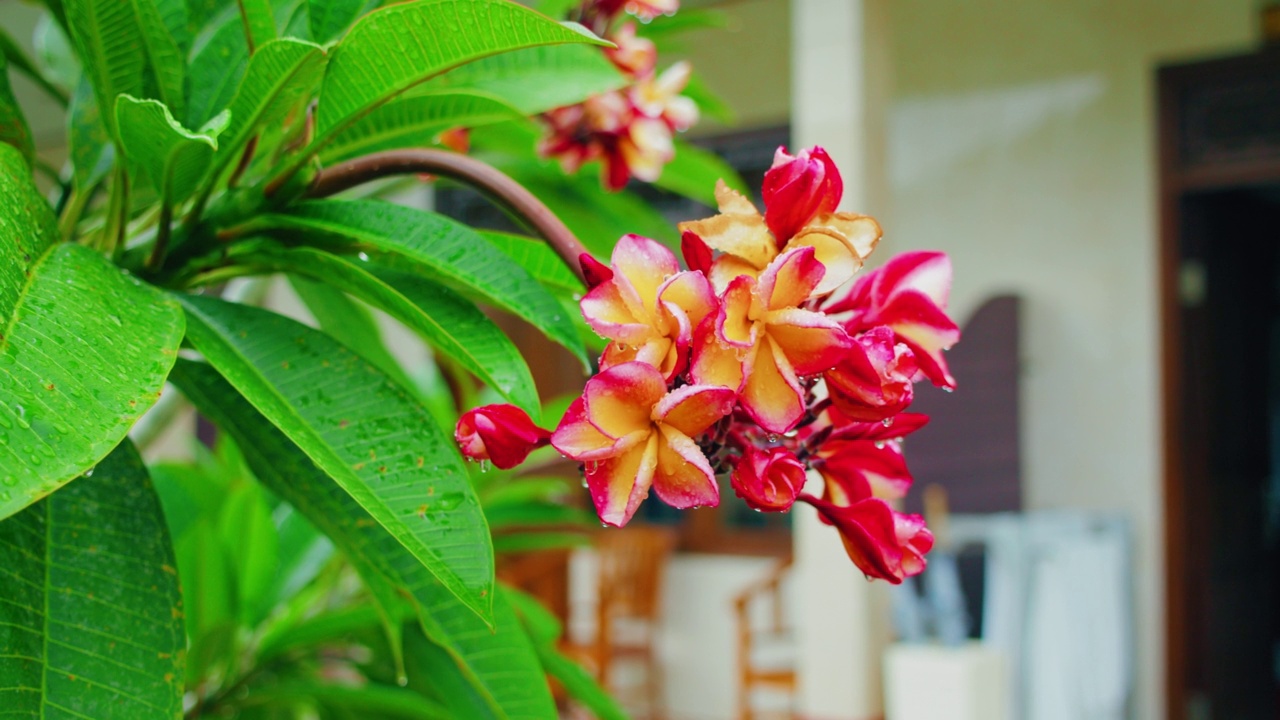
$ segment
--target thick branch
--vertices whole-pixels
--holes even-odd
[[[326,197],[369,181],[393,175],[426,173],[450,178],[478,189],[524,220],[547,241],[571,270],[585,282],[578,258],[586,250],[564,223],[528,190],[492,166],[462,154],[434,149],[403,149],[370,154],[322,170],[308,193],[308,197]]]

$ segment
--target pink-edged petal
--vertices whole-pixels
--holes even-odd
[[[661,437],[658,443],[658,466],[652,489],[662,501],[675,508],[713,507],[719,505],[719,494],[714,475],[706,457],[694,441],[671,426],[660,425]]]
[[[894,515],[896,535],[903,552],[902,569],[905,577],[915,576],[923,572],[927,564],[924,555],[932,549],[934,542],[933,534],[926,528],[924,519],[921,515],[900,513],[895,511]]]
[[[642,181],[652,183],[658,180],[666,163],[674,157],[675,151],[670,127],[663,120],[642,118],[633,121],[627,129],[627,133],[618,144],[619,151],[631,175]]]
[[[665,306],[674,306],[683,311],[691,327],[696,327],[707,316],[718,309],[718,301],[709,281],[701,272],[683,271],[673,275],[659,287],[658,296],[659,303]]]
[[[766,205],[765,219],[775,237],[782,245],[817,215],[834,211],[842,195],[843,185],[837,168],[825,151],[819,147],[803,150],[794,157],[787,154],[785,148],[780,147],[776,153],[773,166],[765,173],[762,189],[762,195]]]
[[[806,483],[805,465],[789,450],[780,446],[764,449],[749,444],[732,472],[731,482],[735,493],[754,509],[769,512],[779,512],[789,510]]]
[[[863,500],[848,507],[837,506],[807,495],[801,495],[799,499],[809,503],[838,530],[848,555],[857,567],[870,578],[880,578],[895,584],[901,583],[904,577],[902,566],[902,549],[898,540],[893,511],[887,503],[874,498]]]
[[[641,362],[628,362],[611,367],[589,379],[584,390],[585,412],[586,418],[603,433],[611,437],[618,438],[639,431],[648,431],[651,427],[651,415],[653,407],[666,393],[666,383],[660,372],[651,365]]]
[[[914,378],[918,370],[914,355],[905,343],[896,343],[896,335],[888,326],[880,326],[857,337],[853,346],[836,366],[824,375],[832,403],[849,419],[864,422],[877,422],[898,414],[912,402]]]
[[[740,389],[744,378],[742,361],[738,355],[738,349],[720,342],[714,328],[714,318],[708,317],[695,332],[690,374],[694,384],[726,387],[736,392]]]
[[[667,425],[690,437],[696,437],[733,410],[736,400],[736,392],[726,387],[699,385],[687,385],[670,392],[654,408],[654,420],[663,425]]]
[[[716,330],[719,340],[728,345],[744,349],[752,347],[758,340],[756,324],[752,315],[752,310],[757,301],[754,296],[754,280],[748,277],[740,276],[731,282],[723,294],[720,310],[716,319]]]
[[[734,280],[740,277],[757,278],[761,272],[759,268],[734,255],[724,254],[714,260],[708,273],[708,277],[715,292],[722,294]]]
[[[765,317],[766,332],[781,351],[785,354],[796,373],[800,375],[812,375],[826,371],[836,366],[855,344],[854,340],[833,320],[818,312],[791,308],[769,312]]]
[[[581,253],[579,256],[579,264],[581,268],[588,288],[594,288],[600,284],[608,281],[612,279],[614,275],[613,270],[603,263],[596,259],[588,253]]]
[[[620,239],[613,250],[611,266],[615,274],[625,277],[637,300],[642,303],[646,311],[651,315],[655,312],[659,288],[669,276],[679,271],[679,265],[673,253],[657,241],[629,233]],[[629,293],[623,289],[624,297]]]
[[[847,417],[835,407],[829,407],[825,413],[832,427],[832,431],[829,436],[829,441],[846,440],[882,440],[899,439],[916,431],[928,424],[929,418],[926,414],[904,412],[887,419],[889,421],[869,422],[857,421]]]
[[[805,246],[792,249],[778,256],[761,274],[758,283],[757,294],[766,308],[775,309],[800,306],[808,300],[821,282],[825,274],[822,264],[816,260],[814,248]]]
[[[948,306],[952,276],[951,260],[945,253],[936,251],[914,251],[900,254],[891,259],[877,271],[872,296],[878,302],[886,302],[897,293],[910,290],[924,293],[936,305],[944,309]]]
[[[756,423],[767,432],[781,434],[790,431],[804,415],[805,410],[802,391],[794,372],[786,358],[765,335],[749,355],[744,367],[745,381],[738,401]]]
[[[630,520],[652,485],[657,465],[657,451],[659,439],[656,434],[650,436],[647,441],[636,445],[616,457],[585,464],[585,479],[598,515],[605,524],[621,527]]]
[[[750,201],[728,187],[722,180],[716,186],[716,196],[721,213],[703,220],[680,223],[678,229],[695,233],[711,248],[737,256],[758,269],[765,267],[777,253],[777,248],[762,218]]]
[[[523,462],[532,450],[546,444],[549,440],[551,433],[535,425],[523,409],[507,404],[493,404],[472,409],[461,416],[455,427],[455,439],[464,455],[473,460],[490,460],[499,469],[511,469]]]
[[[580,306],[584,319],[595,332],[605,338],[628,344],[637,344],[643,342],[654,333],[650,324],[636,317],[633,311],[633,306],[620,294],[621,286],[616,277],[594,287],[580,300]]]
[[[584,400],[580,397],[571,404],[550,440],[552,446],[567,457],[582,462],[602,459],[616,456],[643,440],[648,433],[635,433],[617,439],[604,434],[587,419]]]
[[[828,491],[833,491],[832,484],[839,486],[836,495],[828,498],[837,504],[850,504],[870,496],[888,500],[904,498],[914,481],[907,466],[899,442],[862,440],[833,442],[828,439],[820,451],[823,477],[828,479]]]
[[[808,226],[790,240],[786,248],[813,247],[816,259],[825,267],[825,274],[814,290],[815,295],[825,295],[832,292],[851,280],[862,266],[865,255],[861,254],[848,237],[841,233],[822,227]]]

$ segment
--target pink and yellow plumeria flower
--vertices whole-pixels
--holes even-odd
[[[895,332],[889,327],[880,326],[857,336],[851,349],[838,364],[824,375],[831,401],[848,418],[855,421],[875,422],[891,418],[904,410],[913,400],[913,382],[918,370],[913,352],[904,343],[896,342]]]
[[[900,441],[845,440],[824,442],[812,465],[823,476],[825,489],[824,498],[833,504],[847,506],[870,496],[890,501],[903,498],[914,483],[902,453]]]
[[[585,464],[586,482],[599,516],[606,525],[623,526],[652,489],[665,503],[677,508],[717,505],[719,498],[714,472],[695,439],[734,409],[735,392],[723,387],[686,385],[668,392],[667,382],[655,368],[643,362],[629,362],[609,368],[587,381],[584,395],[572,404],[551,438],[551,444],[567,456]]]
[[[699,273],[680,270],[674,254],[656,241],[636,235],[627,235],[618,242],[613,252],[611,276],[595,285],[580,302],[584,318],[597,333],[613,342],[606,348],[602,361],[602,368],[636,360],[648,363],[661,371],[664,378],[669,380],[684,369],[685,361],[694,328],[718,307],[718,302],[706,278]],[[603,273],[589,257],[582,261],[589,274],[601,277]]]
[[[897,338],[911,349],[921,372],[936,385],[954,389],[956,384],[947,367],[943,352],[953,346],[960,338],[960,329],[946,314],[951,285],[952,270],[949,256],[940,252],[918,251],[900,254],[880,268],[859,278],[845,298],[830,305],[824,310],[831,315],[850,311],[853,315],[843,324],[850,333],[859,333],[877,326],[887,326],[893,330]]]
[[[843,189],[836,167],[819,147],[792,157],[780,147],[774,165],[766,174],[765,187],[766,213],[763,217],[750,201],[720,181],[715,192],[720,214],[703,220],[681,223],[679,229],[696,235],[712,248],[724,253],[712,263],[710,277],[717,290],[723,290],[733,278],[742,275],[758,277],[780,253],[800,247],[814,247],[816,259],[827,269],[823,281],[814,291],[819,295],[827,294],[849,281],[860,268],[881,237],[881,227],[869,216],[834,211]]]
[[[798,247],[778,256],[757,279],[748,275],[735,278],[724,293],[716,323],[714,341],[704,337],[695,349],[692,373],[695,382],[724,385],[740,390],[739,402],[752,419],[769,433],[788,433],[805,414],[806,404],[800,377],[816,375],[832,368],[851,347],[853,341],[835,321],[818,312],[801,309],[821,283],[825,272],[812,247]]]

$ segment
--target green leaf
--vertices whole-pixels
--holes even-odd
[[[288,279],[291,286],[323,330],[343,345],[354,350],[385,374],[396,384],[409,391],[414,391],[416,386],[387,348],[376,322],[369,311],[341,291],[327,284],[291,274]]]
[[[154,0],[66,0],[65,4],[71,35],[86,74],[91,80],[99,107],[114,108],[116,96],[122,94],[149,98],[148,87],[167,105],[182,114],[186,62],[165,25]],[[108,112],[103,114],[108,133],[113,138],[118,137],[114,114]]]
[[[217,148],[217,136],[227,124],[228,116],[226,110],[198,131],[190,131],[175,120],[168,107],[156,100],[141,100],[122,94],[117,100],[115,111],[123,149],[129,160],[141,167],[168,206],[180,203],[189,198],[206,171],[207,165]]]
[[[21,48],[4,29],[0,27],[0,52],[7,61],[10,67],[22,73],[51,97],[64,107],[68,104],[69,98],[66,92],[48,80]]]
[[[571,43],[604,44],[594,36],[560,24],[507,0],[419,0],[389,6],[362,17],[337,46],[323,83],[317,114],[317,132],[323,137],[339,132],[399,93],[463,63],[497,53],[540,45]]]
[[[585,528],[595,518],[591,512],[578,508],[550,503],[525,502],[517,504],[503,504],[487,507],[484,512],[492,529],[505,529],[511,526],[523,527],[545,525],[580,525]]]
[[[309,18],[311,36],[314,41],[322,44],[327,43],[341,35],[372,3],[368,0],[306,0]]]
[[[21,151],[29,169],[31,169],[35,154],[34,143],[30,129],[13,93],[10,85],[8,73],[8,63],[4,56],[0,54],[0,143],[6,143]]]
[[[230,107],[231,119],[206,182],[215,182],[228,165],[238,161],[244,148],[263,126],[281,122],[290,111],[309,98],[324,70],[326,57],[319,45],[290,38],[284,38],[261,45],[254,53]]]
[[[160,506],[137,452],[127,439],[88,475],[53,496],[0,524],[0,584],[6,591],[0,606],[0,706],[6,714],[27,717],[135,718],[178,717],[182,712],[182,685],[185,645],[182,605],[171,546]]]
[[[557,532],[531,531],[529,532],[506,532],[493,536],[493,546],[496,554],[509,554],[548,550],[557,550],[576,547],[583,547],[590,544],[590,539],[586,534],[579,532]]]
[[[520,352],[499,328],[473,304],[448,289],[420,277],[398,273],[373,273],[363,267],[329,253],[309,248],[266,250],[245,257],[244,261],[273,269],[302,274],[354,295],[379,308],[422,336],[435,349],[454,360],[536,418],[540,405],[531,373]]]
[[[103,257],[82,246],[55,243],[57,231],[51,209],[34,188],[19,153],[5,144],[0,147],[0,226],[6,227],[6,241],[0,244],[0,518],[10,516],[93,466],[117,445],[129,428],[155,401],[176,356],[183,329],[182,314],[171,300],[122,272]]]
[[[238,595],[239,621],[249,627],[254,627],[268,614],[275,599],[271,594],[279,567],[279,537],[268,506],[258,486],[250,483],[240,485],[227,497],[219,519],[217,534],[234,570]]]
[[[268,701],[295,702],[300,699],[308,699],[330,712],[351,713],[354,717],[367,718],[374,717],[387,720],[451,720],[457,716],[449,714],[446,708],[408,689],[370,683],[357,687],[340,685],[328,682],[291,681],[255,692],[255,697]]]
[[[476,296],[529,322],[549,338],[570,350],[586,365],[587,360],[568,316],[554,298],[523,269],[469,228],[437,214],[377,201],[339,201],[327,200],[298,203],[290,208],[290,214],[262,216],[258,221],[265,227],[346,237],[404,259],[411,268],[467,294]]]
[[[658,187],[685,196],[714,209],[717,205],[714,194],[717,180],[723,179],[729,187],[750,198],[751,193],[738,173],[725,161],[713,153],[688,143],[675,140],[676,155],[664,168],[662,174],[654,184]]]
[[[68,133],[75,186],[82,191],[90,188],[105,176],[112,167],[114,159],[114,150],[88,77],[81,77],[71,103],[68,120]]]
[[[185,296],[180,299],[188,313],[188,339],[231,384],[309,456],[471,609],[489,618],[494,567],[488,548],[487,528],[458,453],[426,412],[374,367],[324,334],[271,312],[205,297]]]
[[[65,95],[65,91],[74,90],[79,82],[82,73],[77,56],[63,24],[51,14],[44,14],[39,18],[33,31],[32,44],[40,67],[54,85]]]
[[[244,76],[249,62],[249,52],[243,28],[237,18],[222,24],[192,60],[187,77],[187,109],[186,122],[189,127],[200,127],[222,109],[229,107]]]
[[[322,150],[319,156],[323,164],[331,164],[357,156],[390,149],[421,146],[435,143],[440,132],[458,127],[472,127],[509,120],[520,115],[519,111],[498,97],[474,92],[441,92],[396,99],[378,108],[336,136],[334,140]]]
[[[268,43],[277,38],[275,22],[270,0],[236,0],[244,30],[248,37],[250,50],[254,54]]]
[[[508,605],[494,604],[495,633],[449,592],[386,530],[278,430],[205,365],[181,360],[174,371],[173,380],[202,412],[237,441],[256,476],[268,489],[303,513],[343,551],[371,586],[391,583],[413,601],[424,629],[450,660],[445,669],[462,679],[482,700],[483,714],[454,717],[547,718],[556,716],[529,641],[512,621]],[[499,715],[494,706],[506,711]]]
[[[519,110],[521,115],[530,116],[555,108],[580,102],[594,95],[618,89],[627,84],[627,80],[598,48],[581,45],[555,45],[523,49],[480,59],[452,70],[421,86],[422,90],[439,91],[443,89],[479,91],[499,97]]]
[[[557,294],[572,295],[579,295],[586,292],[586,288],[574,273],[544,240],[495,231],[479,230],[480,234],[492,244],[523,267],[532,277]]]

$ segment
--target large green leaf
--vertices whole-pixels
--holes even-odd
[[[714,209],[717,205],[714,194],[717,180],[724,180],[728,186],[749,197],[751,193],[737,172],[725,161],[713,153],[693,145],[677,140],[675,144],[676,155],[663,169],[661,175],[654,185],[697,201]]]
[[[13,93],[10,85],[8,71],[8,62],[4,56],[0,55],[0,143],[6,143],[19,150],[30,168],[34,158],[35,150],[30,129]]]
[[[370,0],[306,0],[311,38],[318,43],[327,43],[342,34],[371,3]]]
[[[155,401],[176,355],[183,329],[182,314],[172,301],[122,272],[103,257],[81,245],[57,244],[53,213],[32,184],[18,151],[0,144],[0,227],[5,228],[6,241],[0,244],[0,519],[13,514],[95,465],[123,438],[129,428]]]
[[[251,52],[256,53],[269,42],[277,38],[275,21],[271,4],[271,0],[236,0],[237,5],[245,31],[249,41]]]
[[[323,163],[330,164],[369,153],[397,148],[422,146],[434,143],[441,132],[456,127],[472,127],[509,120],[522,114],[497,96],[472,92],[447,92],[443,91],[396,99],[381,106],[339,134],[319,154]]]
[[[392,272],[375,274],[364,267],[329,253],[305,248],[264,250],[244,258],[245,262],[277,270],[302,274],[354,295],[379,308],[418,333],[438,351],[455,361],[536,418],[540,405],[531,373],[520,352],[501,330],[472,303],[446,288],[420,277]]]
[[[493,570],[487,527],[457,451],[425,410],[369,363],[323,333],[268,311],[204,297],[182,296],[188,319],[188,339],[228,381],[364,507],[375,519],[470,608],[486,618],[490,613]]]
[[[0,524],[0,585],[6,589],[0,600],[0,713],[17,717],[117,719],[179,717],[182,712],[182,685],[185,645],[182,604],[172,549],[161,508],[137,452],[127,439],[85,478]]]
[[[217,136],[227,125],[228,115],[225,110],[198,131],[190,131],[175,120],[168,107],[158,100],[140,100],[123,94],[117,100],[115,108],[122,146],[127,158],[142,169],[167,205],[174,205],[187,199],[196,188],[217,148]]]
[[[186,124],[190,127],[200,127],[222,109],[229,107],[246,72],[249,60],[249,53],[245,35],[238,19],[232,19],[222,24],[192,60],[187,79],[187,107]]]
[[[88,77],[81,77],[71,102],[68,117],[69,152],[73,166],[73,178],[76,187],[82,191],[91,187],[111,169],[114,156],[114,150]]]
[[[255,475],[268,489],[304,514],[346,554],[371,587],[391,583],[413,601],[425,631],[452,661],[445,669],[461,678],[481,699],[482,714],[455,716],[480,719],[485,717],[545,719],[556,715],[528,639],[520,631],[505,601],[494,605],[495,630],[486,626],[448,591],[391,535],[287,438],[255,410],[207,366],[182,360],[174,371],[173,380],[205,415],[236,440]]]
[[[127,94],[139,97],[150,97],[149,88],[170,107],[182,115],[186,62],[166,26],[155,0],[66,0],[65,7],[72,37],[85,71],[91,78],[99,108],[113,108],[118,95]],[[103,117],[108,131],[112,138],[117,137],[115,118],[112,112],[104,112]]]
[[[586,289],[582,283],[553,249],[544,240],[495,231],[483,231],[479,232],[491,243],[522,266],[533,277],[545,286],[559,294],[572,295],[585,293]]]
[[[522,115],[530,116],[555,108],[580,102],[593,95],[617,89],[625,85],[627,80],[598,48],[580,45],[556,45],[523,49],[480,59],[457,68],[421,86],[422,90],[437,91],[442,89],[479,91],[494,95],[517,108]]]
[[[502,52],[540,45],[572,43],[603,43],[587,32],[566,27],[508,0],[419,0],[389,6],[362,17],[337,46],[322,86],[317,115],[317,131],[322,137],[338,132],[399,93],[463,63]]]
[[[207,182],[214,182],[227,166],[239,160],[244,147],[264,126],[282,121],[287,113],[309,97],[324,71],[326,57],[319,45],[286,37],[266,43],[256,49],[230,107],[231,120],[215,158]]]
[[[414,269],[467,294],[476,296],[529,322],[551,339],[567,348],[586,364],[586,358],[567,313],[526,271],[468,227],[437,214],[377,201],[326,201],[302,202],[290,208],[290,214],[264,216],[258,220],[264,227],[346,237],[375,249],[401,257]]]

